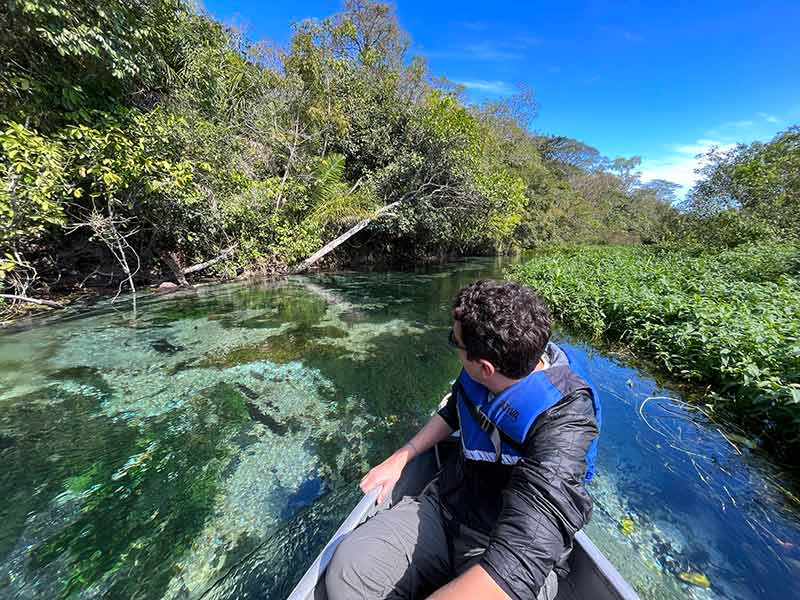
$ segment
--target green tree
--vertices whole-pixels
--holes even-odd
[[[702,220],[711,219],[719,222],[723,220],[739,234],[749,233],[756,236],[770,235],[797,239],[800,234],[800,127],[794,126],[780,133],[772,141],[764,143],[740,144],[728,152],[723,152],[716,148],[709,151],[704,157],[706,163],[701,172],[702,178],[693,189],[686,207],[691,214]],[[746,241],[754,238],[744,238],[740,241]]]

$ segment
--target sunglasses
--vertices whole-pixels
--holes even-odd
[[[467,350],[465,346],[459,344],[455,337],[454,331],[451,327],[448,338],[448,344],[453,348],[462,350],[466,351]]]

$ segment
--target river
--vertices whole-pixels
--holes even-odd
[[[358,497],[359,475],[398,446],[428,417],[459,371],[459,362],[447,345],[450,304],[459,287],[480,277],[500,277],[505,264],[499,259],[472,259],[411,272],[349,273],[291,278],[284,282],[217,285],[172,295],[141,297],[136,320],[125,301],[68,312],[0,334],[0,596],[4,599],[51,598],[283,598]],[[588,534],[644,598],[761,599],[800,597],[800,505],[779,470],[750,448],[748,440],[721,430],[683,401],[676,389],[562,332],[557,337],[602,392],[604,419],[596,478],[589,487],[596,504]]]

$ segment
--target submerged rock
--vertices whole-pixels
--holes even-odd
[[[151,343],[151,347],[159,353],[172,355],[184,349],[182,346],[178,346],[174,345],[164,338],[161,338]]]
[[[241,383],[237,382],[235,385],[248,399],[253,400],[257,399],[259,396],[259,394],[250,388],[245,385]]]
[[[265,426],[274,433],[281,436],[290,431],[294,431],[298,429],[298,425],[295,419],[291,418],[284,423],[280,422],[271,416],[268,411],[275,406],[268,402],[266,404],[266,411],[255,403],[252,399],[246,399],[246,406],[251,419]]]

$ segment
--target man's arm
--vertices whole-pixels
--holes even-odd
[[[528,441],[523,458],[515,465],[503,495],[503,508],[491,536],[490,543],[480,562],[433,595],[436,600],[459,600],[463,598],[518,599],[536,597],[549,572],[571,546],[574,535],[586,522],[591,512],[591,500],[584,489],[585,453],[598,432],[591,398],[584,392],[578,392],[563,400],[540,416]]]
[[[481,565],[475,565],[466,571],[460,576],[427,598],[430,600],[510,600],[509,596],[495,582]]]
[[[455,430],[437,413],[428,422],[411,440],[379,465],[370,470],[368,474],[360,481],[361,490],[365,493],[380,485],[384,486],[378,498],[378,504],[389,496],[400,476],[405,465],[412,460],[415,456],[424,452],[446,438]]]

